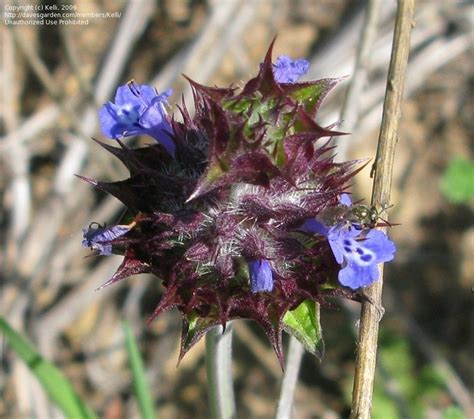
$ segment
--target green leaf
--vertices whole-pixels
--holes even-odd
[[[77,419],[88,419],[97,417],[86,405],[74,390],[71,384],[59,369],[51,363],[46,360],[17,332],[0,316],[0,331],[5,337],[12,349],[27,365],[31,371],[37,378],[45,391],[58,408],[63,412],[66,417]]]
[[[306,85],[298,89],[291,92],[290,97],[299,103],[303,104],[305,111],[311,114],[313,112],[314,112],[319,103],[319,99],[323,94],[327,92],[327,87],[323,84],[319,84],[316,82],[311,83],[313,84]]]
[[[262,120],[266,122],[270,123],[274,122],[275,116],[275,112],[277,105],[278,101],[274,98],[270,98],[265,100],[256,100],[251,108],[252,112],[249,118],[247,123],[250,127],[255,124]]]
[[[238,100],[232,99],[230,100],[226,99],[222,101],[222,105],[223,109],[231,111],[238,114],[248,112],[251,107],[253,103],[253,99],[242,99]]]
[[[135,394],[136,395],[141,413],[141,418],[146,419],[154,419],[155,417],[153,401],[146,378],[143,366],[143,362],[139,352],[137,343],[134,337],[130,326],[128,322],[123,322],[123,331],[124,329],[126,347],[128,354],[133,377],[133,382]]]
[[[305,349],[320,359],[323,355],[324,351],[324,344],[319,318],[319,313],[320,309],[318,304],[311,300],[305,300],[295,309],[286,313],[283,319],[283,326],[286,331],[295,337],[304,345]]]
[[[454,203],[468,203],[474,200],[474,160],[469,160],[459,156],[452,158],[441,180],[441,190],[448,200]]]

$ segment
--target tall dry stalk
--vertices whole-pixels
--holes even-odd
[[[395,148],[398,137],[398,129],[401,112],[401,105],[410,44],[410,37],[413,24],[413,16],[415,7],[414,0],[399,0],[386,91],[382,121],[374,169],[374,181],[372,197],[372,204],[379,208],[387,205],[390,201],[390,195]],[[383,283],[382,278],[366,290],[368,299],[362,303],[357,357],[355,371],[351,414],[351,418],[363,419],[370,418],[376,362],[379,322],[382,310],[381,300]]]

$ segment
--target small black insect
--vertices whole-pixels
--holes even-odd
[[[384,223],[383,225],[391,226],[391,224],[379,215],[391,206],[384,206],[379,210],[374,206],[370,206],[360,204],[349,207],[345,219],[351,222],[359,223],[363,229],[371,229],[377,226],[380,219]]]
[[[351,206],[341,205],[327,209],[321,214],[319,214],[318,219],[326,225],[333,225],[346,222],[351,223],[358,224],[362,230],[366,230],[371,229],[379,225],[381,220],[385,226],[391,226],[391,224],[380,216],[383,211],[390,207],[386,206],[379,210],[374,206],[370,206],[362,204],[357,204]]]

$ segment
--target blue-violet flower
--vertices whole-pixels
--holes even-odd
[[[250,289],[252,293],[261,292],[263,291],[267,292],[271,292],[273,289],[273,276],[269,262],[261,259],[262,260],[257,260],[248,262],[250,282]]]
[[[300,229],[327,237],[332,252],[336,260],[342,267],[338,275],[338,279],[341,284],[350,288],[356,289],[370,285],[378,279],[379,275],[377,264],[393,260],[396,249],[395,245],[383,231],[363,228],[360,223],[348,219],[339,221],[334,225],[330,227],[317,219],[309,219],[304,222]],[[352,200],[348,194],[341,194],[338,199],[341,206],[351,208]]]
[[[353,224],[342,223],[330,228],[327,236],[332,251],[337,262],[343,266],[339,272],[338,279],[341,284],[350,288],[356,289],[370,285],[379,278],[379,272],[377,264],[389,261],[393,259],[396,248],[394,244],[383,231],[373,230],[366,231]]]
[[[273,70],[276,81],[280,83],[293,83],[297,81],[302,75],[306,74],[309,68],[309,63],[306,59],[301,59],[293,60],[286,56],[279,56],[276,61],[273,65]]]
[[[171,127],[167,120],[167,115],[165,106],[167,103],[167,98],[172,94],[172,90],[169,89],[159,95],[153,87],[142,84],[136,84],[132,81],[118,88],[115,97],[115,103],[109,102],[102,106],[99,112],[100,125],[103,134],[109,138],[118,139],[125,137],[143,134],[149,135],[159,142],[167,151],[169,154],[174,155],[175,149],[175,145],[171,137]]]
[[[98,251],[100,255],[110,255],[112,252],[112,246],[111,242],[115,239],[124,235],[131,229],[131,226],[123,225],[116,225],[108,227],[100,227],[94,228],[91,226],[87,229],[83,229],[83,237],[82,246],[87,247]]]

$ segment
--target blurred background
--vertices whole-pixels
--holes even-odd
[[[132,388],[121,323],[127,318],[139,342],[159,418],[208,418],[203,340],[176,366],[179,347],[180,319],[176,311],[165,312],[148,327],[146,321],[163,293],[159,279],[142,274],[96,292],[120,264],[121,257],[87,257],[90,251],[81,247],[82,231],[90,222],[117,223],[124,209],[119,202],[96,191],[73,175],[78,173],[101,180],[116,180],[127,177],[126,169],[90,139],[104,139],[98,130],[97,109],[114,95],[116,87],[131,79],[156,86],[159,91],[173,88],[172,106],[184,95],[189,105],[190,92],[182,73],[205,85],[241,85],[256,74],[270,41],[277,34],[274,57],[282,54],[312,62],[307,79],[348,76],[327,98],[317,119],[323,125],[338,121],[354,68],[367,2],[340,0],[163,0],[156,1],[68,0],[77,13],[108,12],[113,15],[89,18],[87,24],[41,25],[1,25],[1,49],[0,193],[2,199],[0,265],[0,313],[71,380],[77,391],[102,418],[140,417]],[[386,312],[381,326],[379,364],[374,403],[373,418],[468,418],[474,381],[474,312],[473,307],[474,265],[473,168],[474,122],[473,4],[468,1],[419,0],[417,6],[394,173],[390,220],[399,224],[388,232],[399,246],[396,260],[386,266],[384,301]],[[304,357],[295,402],[295,418],[348,418],[356,349],[355,342],[358,305],[337,303],[338,309],[322,311],[322,323],[327,351],[321,363],[309,354]],[[382,0],[374,44],[364,65],[366,81],[341,125],[353,133],[341,139],[339,159],[375,157],[396,7],[395,0]],[[262,332],[250,322],[235,322],[233,369],[239,418],[270,418],[274,415],[283,372]],[[31,374],[0,337],[0,418],[60,417]],[[354,197],[370,202],[371,186],[370,165],[355,178]],[[47,5],[51,2],[3,0],[2,14],[8,5]],[[150,139],[132,139],[132,143],[146,143]]]

